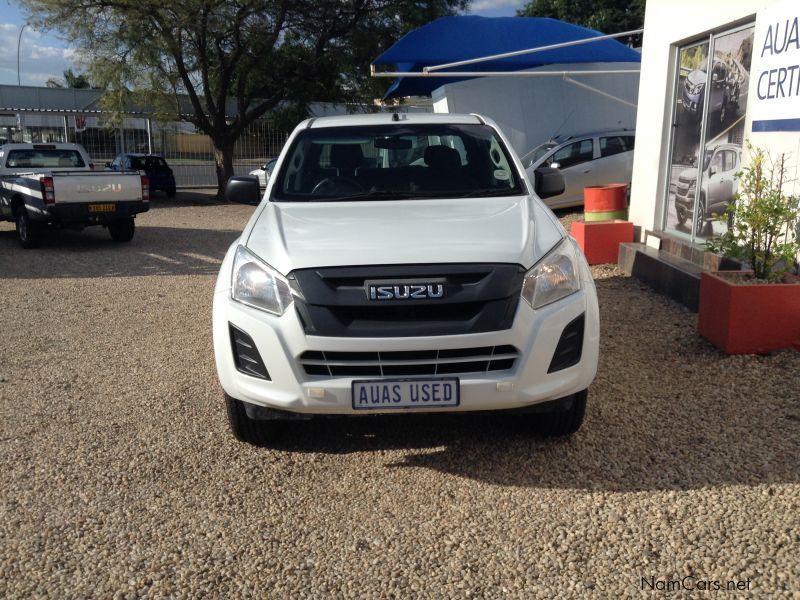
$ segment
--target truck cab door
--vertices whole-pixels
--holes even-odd
[[[719,212],[716,208],[721,202],[720,198],[724,195],[723,185],[724,171],[724,151],[716,151],[710,162],[707,173],[706,198],[706,208],[707,212]]]

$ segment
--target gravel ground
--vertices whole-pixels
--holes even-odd
[[[377,418],[292,424],[278,449],[259,449],[235,442],[228,432],[213,362],[210,332],[211,289],[220,258],[252,212],[252,207],[164,203],[142,217],[131,245],[113,245],[103,229],[61,233],[36,252],[19,250],[10,224],[0,224],[0,598],[448,597],[616,597],[642,594],[643,578],[659,587],[690,574],[700,580],[741,580],[754,594],[787,597],[800,594],[800,353],[786,352],[764,357],[725,357],[695,335],[695,316],[607,266],[595,268],[603,326],[601,362],[583,429],[569,441],[546,441],[528,437],[517,421],[505,417]]]

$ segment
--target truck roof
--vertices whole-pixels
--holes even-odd
[[[58,149],[83,150],[81,145],[74,143],[37,143],[15,142],[13,143],[7,143],[2,145],[3,148],[7,150],[20,149]]]
[[[381,113],[344,115],[329,116],[310,119],[300,126],[304,128],[340,127],[347,126],[393,124],[480,124],[490,121],[476,114],[436,113],[401,113],[383,112]]]

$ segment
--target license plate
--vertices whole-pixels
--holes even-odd
[[[405,409],[458,406],[460,401],[458,378],[438,378],[434,379],[401,379],[357,380],[352,382],[352,406],[354,410],[388,409],[399,408]]]
[[[116,207],[115,203],[104,203],[100,204],[92,204],[88,205],[88,209],[90,213],[114,212]]]

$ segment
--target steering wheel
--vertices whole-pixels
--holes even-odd
[[[316,184],[312,190],[312,194],[330,194],[342,192],[364,192],[365,188],[360,183],[353,179],[341,176],[334,176],[325,178]]]

